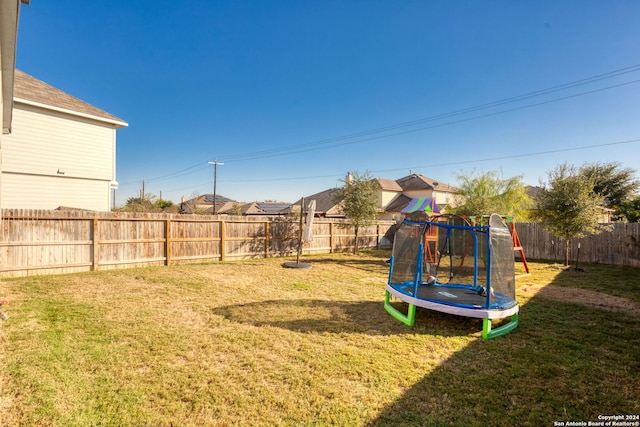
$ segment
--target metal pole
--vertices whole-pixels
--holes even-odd
[[[214,186],[213,205],[213,215],[216,215],[217,211],[217,193],[216,189],[217,181],[217,169],[218,163],[214,161]]]
[[[297,248],[296,264],[300,264],[300,257],[302,250],[302,240],[303,228],[304,206],[304,197],[302,197],[300,207],[301,205],[300,216],[299,231],[298,250]]]

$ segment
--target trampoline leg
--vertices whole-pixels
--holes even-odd
[[[482,339],[488,339],[495,338],[506,334],[516,328],[518,324],[518,313],[516,313],[511,317],[511,321],[492,330],[492,323],[491,319],[485,318],[483,320],[483,324]]]
[[[409,304],[408,312],[406,315],[395,308],[391,305],[390,300],[390,292],[386,291],[385,301],[384,306],[387,312],[393,317],[408,326],[413,326],[415,322],[416,306],[412,304]]]

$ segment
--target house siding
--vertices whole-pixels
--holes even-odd
[[[398,195],[401,192],[397,191],[386,191],[382,190],[379,194],[379,207],[383,209],[385,209],[389,203],[393,201]]]
[[[54,209],[62,206],[66,207],[100,211],[110,211],[110,200],[106,197],[110,193],[109,182],[97,180],[88,180],[73,178],[63,178],[39,175],[14,174],[5,172],[3,178],[3,197],[2,204],[5,208],[40,209]]]
[[[403,192],[403,194],[410,198],[416,198],[425,197],[427,198],[432,197],[433,190],[431,189],[419,189],[417,190],[408,190]]]
[[[115,126],[113,125],[67,114],[22,104],[16,102],[14,109],[12,134],[3,137],[3,160],[4,184],[2,194],[2,207],[7,208],[25,208],[52,209],[62,206],[104,211],[110,209],[111,199],[110,182],[115,179]]]

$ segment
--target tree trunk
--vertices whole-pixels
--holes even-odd
[[[354,245],[354,249],[353,251],[354,255],[358,253],[358,241],[359,227],[354,227],[355,240]]]
[[[564,265],[565,267],[569,265],[569,255],[570,241],[569,239],[565,239],[565,243],[564,260]]]

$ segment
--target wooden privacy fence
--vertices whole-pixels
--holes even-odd
[[[299,220],[294,218],[219,217],[190,215],[106,213],[79,211],[5,210],[2,216],[0,243],[0,277],[10,277],[138,267],[156,265],[166,265],[292,255],[298,249]],[[339,252],[351,250],[356,242],[353,228],[346,227],[344,220],[328,219],[315,219],[313,225],[314,240],[303,245],[303,254]],[[375,248],[392,225],[394,221],[380,221],[359,231],[358,244],[361,248]]]
[[[9,277],[138,267],[293,255],[298,250],[299,220],[294,218],[223,217],[158,214],[101,213],[80,211],[5,210],[0,225],[0,277]],[[640,224],[611,224],[610,231],[570,241],[571,261],[575,261],[578,243],[580,243],[580,261],[640,267]],[[313,224],[314,240],[303,245],[303,254],[340,252],[351,250],[355,243],[354,231],[341,220],[317,218]],[[517,223],[516,227],[526,258],[563,261],[564,242],[546,231],[538,223]],[[358,242],[360,248],[374,248],[393,225],[394,221],[381,221],[360,230]]]
[[[580,243],[579,262],[586,262],[618,265],[640,267],[640,223],[614,223],[608,225],[608,230],[596,235],[592,235],[570,241],[570,262],[575,263],[578,252],[578,245]],[[564,249],[565,241],[544,230],[539,223],[517,223],[516,227],[526,258],[536,259],[555,260],[559,262],[564,262]]]

